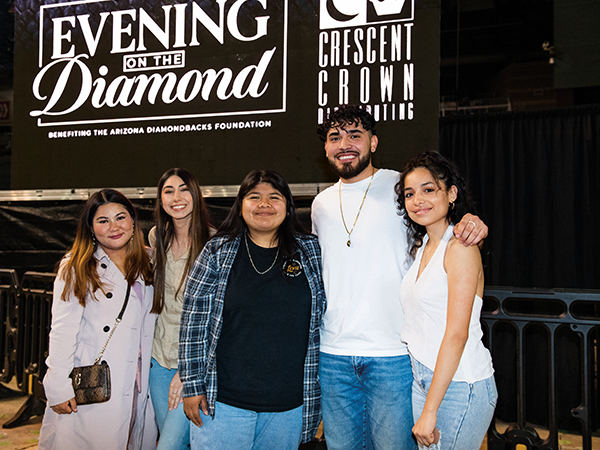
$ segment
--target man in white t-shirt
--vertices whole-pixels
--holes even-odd
[[[411,400],[412,371],[407,350],[400,337],[403,315],[399,299],[400,284],[408,266],[407,232],[402,218],[397,212],[394,189],[400,174],[392,170],[374,168],[370,159],[378,144],[373,116],[363,108],[343,104],[328,117],[319,130],[331,168],[340,178],[339,182],[319,194],[313,202],[312,211],[313,232],[318,236],[323,256],[323,273],[327,302],[327,308],[321,329],[320,375],[325,439],[329,450],[382,449],[398,450],[415,449],[416,444],[411,435],[413,423]],[[477,243],[487,235],[487,228],[477,216],[467,215],[455,228],[455,235],[466,245]]]

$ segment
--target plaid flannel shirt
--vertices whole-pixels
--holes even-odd
[[[183,397],[206,395],[210,415],[214,418],[217,393],[216,350],[222,326],[223,304],[229,275],[241,241],[241,235],[233,240],[223,237],[215,238],[209,241],[195,262],[186,282],[181,322],[178,369],[183,385]],[[296,243],[312,295],[311,315],[308,348],[304,366],[302,442],[308,442],[314,437],[321,419],[321,392],[317,374],[319,359],[320,327],[326,304],[321,268],[321,251],[316,236],[296,236]]]

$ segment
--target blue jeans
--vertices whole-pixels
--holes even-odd
[[[214,419],[200,412],[203,424],[200,428],[190,422],[191,448],[198,450],[274,450],[297,450],[301,440],[302,428],[302,406],[289,411],[281,412],[256,412],[231,406],[220,402],[216,402]]]
[[[440,431],[440,440],[438,444],[431,445],[428,449],[435,450],[441,449],[448,450],[479,450],[491,421],[497,401],[497,390],[493,376],[471,384],[466,382],[452,381],[448,388],[438,411],[436,428]],[[412,390],[413,394],[413,412],[415,421],[419,418],[423,410],[427,393],[431,385],[434,372],[413,358],[412,359],[414,381]],[[419,445],[420,450],[428,447]]]
[[[168,369],[163,367],[152,357],[151,363],[149,385],[152,402],[160,435],[157,450],[188,450],[190,441],[189,432],[190,422],[185,415],[182,402],[177,407],[169,412],[168,405],[169,386],[173,377],[177,371],[176,369]]]
[[[411,392],[412,376],[409,356],[376,357],[339,356],[321,352],[319,374],[321,383],[324,433],[328,450],[355,450],[359,449],[392,450],[416,450],[416,444],[412,436],[413,417],[412,413]]]

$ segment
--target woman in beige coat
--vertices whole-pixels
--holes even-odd
[[[41,430],[39,448],[60,450],[79,449],[154,449],[156,444],[156,429],[153,410],[148,391],[148,380],[152,340],[156,315],[150,313],[153,297],[152,272],[134,207],[125,196],[117,191],[106,189],[93,194],[85,205],[80,219],[76,238],[72,248],[61,261],[54,288],[49,354],[47,361],[48,371],[43,381],[47,403]],[[69,375],[74,367],[93,364],[107,340],[123,305],[128,284],[131,285],[130,297],[122,319],[111,338],[102,359],[108,363],[111,371],[111,398],[108,402],[86,405],[77,405]]]

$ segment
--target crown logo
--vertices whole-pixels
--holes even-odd
[[[369,0],[373,5],[378,16],[397,14],[401,12],[405,2],[405,0]]]

